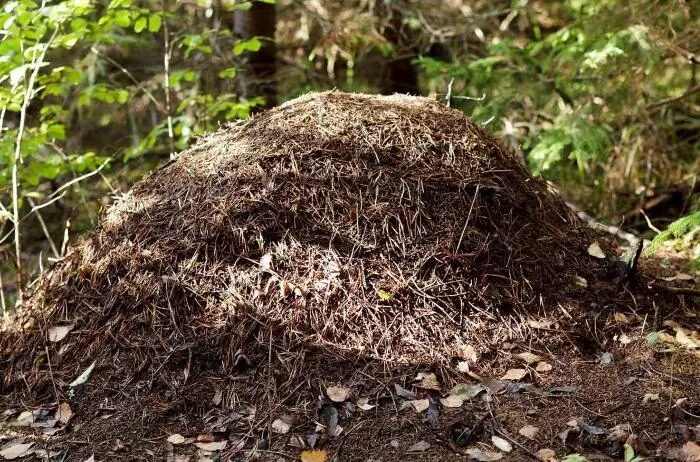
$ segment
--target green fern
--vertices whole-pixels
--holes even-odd
[[[667,229],[658,234],[653,240],[646,250],[647,255],[652,254],[658,250],[663,243],[673,239],[678,239],[682,238],[695,230],[700,228],[700,211],[698,211],[679,219],[670,224]]]

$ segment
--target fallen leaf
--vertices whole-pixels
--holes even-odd
[[[472,398],[476,396],[487,389],[482,384],[456,384],[452,389],[449,394],[460,396],[463,400],[467,400]]]
[[[577,387],[573,386],[561,386],[557,387],[553,387],[546,391],[549,393],[555,394],[564,393],[575,393],[578,389]]]
[[[272,422],[271,427],[274,432],[280,434],[286,434],[288,433],[290,429],[290,425],[288,423],[281,419],[277,419]]]
[[[699,345],[690,337],[686,333],[679,329],[676,333],[675,339],[676,343],[688,349],[693,349],[698,348]]]
[[[537,457],[543,462],[555,462],[557,461],[556,454],[554,450],[547,448],[543,448],[545,449],[541,449],[536,452]]]
[[[524,369],[509,369],[503,377],[501,377],[501,380],[512,380],[516,381],[521,379],[525,377],[527,375],[527,371]]]
[[[623,333],[619,336],[618,340],[621,344],[626,345],[632,342],[632,340],[627,334]]]
[[[35,443],[34,442],[24,443],[22,438],[11,442],[4,446],[0,452],[0,457],[6,460],[13,460],[27,455],[27,453]]]
[[[586,279],[582,277],[575,275],[574,278],[574,285],[577,287],[583,288],[587,288],[588,287],[588,283]]]
[[[539,432],[539,428],[531,425],[527,425],[523,427],[518,431],[520,435],[532,440],[536,438],[537,433]]]
[[[477,353],[475,349],[472,345],[462,346],[457,348],[457,356],[464,360],[473,362],[477,362],[478,357]]]
[[[414,400],[410,401],[411,406],[412,406],[417,413],[420,413],[424,411],[429,408],[430,404],[430,403],[429,399],[422,399],[418,400]]]
[[[603,259],[606,257],[598,242],[594,241],[588,248],[588,254],[596,258]]]
[[[419,372],[414,380],[419,382],[416,386],[420,388],[427,389],[435,390],[439,391],[441,388],[434,373]]]
[[[446,397],[440,399],[440,403],[445,407],[450,408],[458,408],[462,406],[464,402],[464,399],[458,395],[449,395]]]
[[[430,448],[431,444],[424,440],[422,440],[412,445],[408,450],[408,452],[422,452]]]
[[[588,424],[581,419],[576,419],[576,422],[580,428],[582,428],[585,433],[592,435],[602,435],[607,433],[606,429]]]
[[[470,366],[468,361],[460,361],[458,362],[457,363],[456,370],[459,372],[464,373],[468,373],[470,370]]]
[[[682,447],[681,452],[684,458],[684,462],[700,462],[700,446],[696,443],[691,441],[687,441]]]
[[[50,327],[48,330],[49,342],[58,342],[65,338],[70,331],[74,329],[75,324],[71,323],[71,324],[55,326]]]
[[[498,436],[494,435],[491,439],[495,447],[502,451],[507,453],[511,452],[513,448],[510,442]]]
[[[492,394],[496,394],[505,389],[505,383],[500,380],[490,378],[486,378],[480,383]]]
[[[630,424],[626,423],[622,423],[624,424],[619,424],[610,429],[607,440],[620,442],[622,443],[626,442],[632,432]]]
[[[665,332],[659,332],[658,335],[658,341],[669,344],[674,344],[676,341],[674,337],[669,334]]]
[[[70,389],[81,385],[87,382],[96,364],[96,361],[92,361],[94,362],[78,377],[72,382],[69,385]]]
[[[267,270],[271,270],[272,256],[270,253],[265,253],[260,259],[260,265],[263,269]]]
[[[396,394],[400,397],[410,400],[414,400],[418,397],[414,393],[404,388],[397,384],[395,384],[395,386]]]
[[[544,362],[542,361],[536,364],[535,370],[538,372],[544,372],[551,371],[553,367],[550,363]]]
[[[646,404],[646,403],[654,401],[657,401],[659,398],[659,394],[657,393],[648,393],[644,395],[642,402]]]
[[[301,462],[326,462],[327,458],[327,453],[323,450],[306,450],[301,453]]]
[[[180,434],[175,433],[177,434],[171,434],[167,439],[168,442],[174,445],[178,445],[182,444],[186,441],[185,437]]]
[[[338,385],[336,386],[332,386],[327,389],[326,393],[331,400],[331,401],[340,403],[345,401],[349,398],[351,391],[350,389]]]
[[[503,458],[503,454],[495,452],[482,450],[477,448],[470,448],[465,451],[469,456],[472,459],[482,462],[486,462],[497,461]]]
[[[622,313],[620,313],[616,312],[615,314],[614,312],[614,318],[617,324],[626,324],[630,323],[628,316]]]
[[[529,327],[536,329],[548,329],[552,327],[555,323],[555,321],[546,319],[540,321],[529,319],[528,322]]]
[[[528,364],[530,364],[538,362],[542,360],[543,359],[539,356],[535,354],[528,352],[524,352],[516,355],[518,357],[522,359]]]
[[[30,426],[34,421],[34,415],[32,411],[24,411],[14,420],[9,423],[10,426]]]
[[[601,364],[608,364],[612,362],[613,360],[613,354],[609,352],[604,352],[601,356],[599,360],[600,365]]]
[[[59,422],[65,425],[69,422],[73,415],[72,409],[69,404],[64,402],[59,405],[57,410],[56,417]]]
[[[83,462],[95,462],[94,452],[89,458],[85,459],[85,461]]]
[[[376,407],[376,405],[373,405],[369,404],[369,398],[363,397],[364,398],[359,398],[356,402],[357,406],[362,410],[367,411],[372,409]]]
[[[214,397],[212,399],[212,404],[216,406],[220,405],[222,401],[223,397],[223,393],[221,389],[217,387],[215,391]]]
[[[195,446],[200,449],[213,452],[218,451],[225,449],[227,445],[227,441],[219,441],[217,442],[195,442]]]

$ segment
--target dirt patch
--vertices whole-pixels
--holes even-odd
[[[60,440],[79,454],[91,451],[128,459],[146,458],[143,447],[162,456],[175,450],[163,443],[164,433],[207,435],[199,443],[227,441],[224,457],[289,455],[289,436],[272,423],[286,415],[284,424],[321,440],[313,443],[341,455],[343,442],[365,459],[375,453],[353,438],[398,431],[406,441],[428,428],[452,455],[494,436],[509,437],[502,420],[519,422],[521,409],[496,406],[501,396],[522,396],[546,392],[531,383],[548,354],[563,363],[556,371],[576,383],[576,390],[590,390],[590,366],[579,367],[573,358],[596,362],[605,345],[595,323],[621,306],[652,307],[651,298],[623,291],[612,273],[615,246],[582,224],[547,183],[531,177],[512,155],[458,112],[427,99],[401,96],[381,97],[328,92],[299,98],[250,120],[222,128],[141,181],[112,207],[96,230],[75,245],[69,255],[38,281],[22,311],[1,325],[3,406],[12,408],[6,419],[15,419],[19,403],[69,403],[75,412],[73,434],[93,435],[86,444]],[[480,391],[481,402],[441,414],[441,401],[459,381],[481,382],[507,374],[503,389]],[[336,383],[348,389],[354,397],[370,397],[381,403],[372,414],[360,414],[353,400],[330,401],[326,389]],[[406,417],[396,385],[421,393],[414,401],[428,400],[428,409]],[[531,353],[533,341],[541,343],[541,361],[525,366],[505,345]],[[428,448],[394,448],[382,458],[427,457]],[[427,392],[415,375],[433,373],[440,388]],[[87,369],[91,374],[84,385],[69,385]],[[570,431],[586,434],[585,425],[575,424]],[[293,457],[310,444],[302,438]],[[115,444],[113,433],[130,434]],[[40,420],[55,415],[48,411],[34,417]],[[343,421],[343,432],[328,430]],[[388,420],[395,427],[377,427]]]

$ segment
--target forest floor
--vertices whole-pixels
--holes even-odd
[[[267,364],[231,376],[212,373],[191,378],[174,397],[169,390],[149,390],[145,379],[142,395],[125,396],[90,377],[76,392],[73,401],[36,403],[16,401],[0,410],[0,459],[68,461],[131,460],[204,461],[212,460],[331,461],[494,460],[588,461],[599,460],[668,460],[690,462],[700,460],[700,348],[698,311],[692,300],[683,296],[656,300],[659,318],[648,312],[613,309],[576,326],[568,324],[564,310],[550,318],[522,319],[529,334],[514,342],[504,341],[491,351],[478,353],[467,346],[454,370],[430,370],[417,365],[394,367],[370,361],[328,356],[327,352],[287,352],[286,362],[304,361],[304,379],[289,384],[271,356]],[[662,256],[656,269],[667,282],[689,282],[682,260]]]

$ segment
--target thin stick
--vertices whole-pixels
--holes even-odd
[[[59,253],[57,248],[49,232],[43,217],[39,211],[39,209],[45,205],[37,207],[32,198],[28,197],[28,201],[32,207],[32,212],[35,213],[40,224],[40,226],[48,242],[53,253],[55,258],[59,258]]]
[[[57,27],[48,41],[43,48],[38,58],[35,53],[32,59],[32,65],[33,69],[26,87],[20,114],[20,120],[15,145],[15,150],[12,171],[12,193],[15,247],[15,254],[18,284],[17,291],[19,304],[23,299],[23,282],[21,256],[21,239],[19,209],[19,188],[20,184],[19,175],[19,166],[22,162],[21,149],[22,142],[26,121],[27,110],[33,94],[34,86],[39,70],[47,52],[58,33]]]
[[[476,190],[469,210],[468,215],[459,240],[455,252],[458,252],[469,222],[470,218],[476,198],[478,195],[480,184],[477,184]]]
[[[174,135],[171,111],[170,88],[170,79],[169,75],[170,63],[170,47],[168,23],[167,19],[163,19],[164,35],[164,44],[165,48],[164,59],[164,64],[165,78],[164,83],[165,87],[166,109],[169,141],[170,153],[170,157],[172,158],[174,154]],[[165,3],[163,3],[163,16],[165,16]]]
[[[109,163],[110,159],[103,162],[97,169],[93,171],[76,178],[70,181],[63,185],[55,191],[49,196],[51,198],[55,196],[65,189],[72,185],[90,177],[98,173]]]
[[[1,310],[0,314],[3,318],[7,316],[8,314],[4,293],[4,287],[2,277],[2,271],[0,271],[0,310]]]
[[[452,94],[452,87],[454,82],[454,78],[451,78],[448,84],[447,93],[445,99],[445,103],[447,107],[450,107],[450,105]]]

